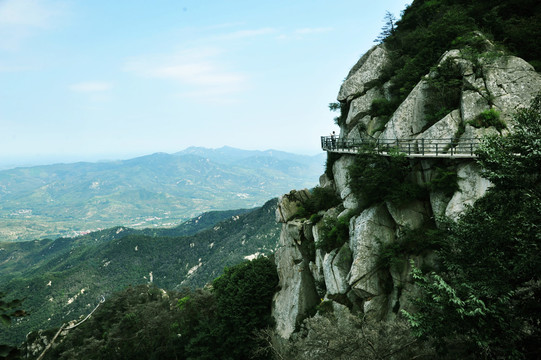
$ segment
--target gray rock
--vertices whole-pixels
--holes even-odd
[[[430,140],[446,140],[453,139],[459,128],[461,122],[461,118],[459,110],[454,110],[447,115],[443,118],[418,135],[417,134],[416,139],[425,139],[425,144],[430,144]]]
[[[356,122],[370,112],[372,103],[376,99],[384,97],[380,90],[376,88],[373,88],[368,90],[365,94],[359,97],[352,100],[350,104],[348,115],[346,120],[346,124],[349,125]]]
[[[293,189],[291,192],[280,197],[278,201],[278,205],[276,211],[276,221],[278,222],[285,223],[294,217],[297,213],[299,209],[299,206],[311,196],[310,192],[306,189],[297,191]]]
[[[462,118],[465,123],[473,120],[482,112],[489,109],[490,107],[486,98],[486,96],[482,96],[479,89],[478,91],[471,90],[467,90],[462,92],[461,97],[461,112]],[[483,84],[484,87],[484,81]]]
[[[460,137],[460,141],[463,142],[467,142],[471,140],[472,139],[479,139],[485,136],[490,135],[499,135],[499,133],[494,127],[484,128],[476,128],[470,125],[471,124],[467,124],[466,123],[464,132]]]
[[[321,175],[319,179],[319,186],[323,188],[329,188],[327,187],[334,188],[334,182],[330,179],[329,178],[326,173],[325,173]]]
[[[333,170],[334,180],[338,193],[342,193],[346,189],[348,188],[349,174],[348,168],[352,165],[354,161],[354,157],[345,155],[340,157],[333,165]]]
[[[394,221],[398,226],[403,227],[410,229],[416,229],[422,226],[429,218],[429,214],[423,202],[415,200],[401,206],[392,205],[394,204],[387,202],[386,205],[389,212]]]
[[[389,120],[383,117],[374,117],[369,119],[370,121],[367,123],[366,128],[366,133],[370,136],[376,137],[376,133],[382,131],[385,127],[388,121]]]
[[[457,170],[457,174],[459,177],[458,183],[460,190],[453,195],[446,208],[445,215],[452,220],[457,220],[460,215],[463,214],[467,206],[472,205],[477,200],[483,196],[492,184],[491,182],[481,176],[481,168],[474,162],[470,161],[470,162],[459,164]]]
[[[483,65],[483,73],[486,86],[488,92],[492,98],[494,106],[502,112],[502,120],[507,121],[509,116],[519,108],[529,106],[532,100],[541,89],[541,76],[532,66],[522,59],[512,56],[501,56],[494,59],[487,60]]]
[[[345,80],[340,89],[337,100],[342,101],[350,101],[354,98],[366,92],[369,88],[370,82],[378,79],[381,75],[384,68],[390,59],[388,53],[382,45],[377,45],[368,51],[359,61],[355,66],[356,71]]]
[[[430,204],[434,215],[437,222],[439,218],[445,216],[446,209],[449,202],[451,199],[442,192],[437,192],[431,191],[429,194]]]
[[[293,241],[298,245],[301,245],[304,238],[304,225],[303,221],[299,220],[292,220],[282,225],[282,233],[285,232],[285,236],[289,239]]]
[[[362,297],[366,298],[376,296],[382,292],[379,275],[377,269],[377,259],[381,245],[394,241],[395,237],[395,225],[384,204],[365,209],[357,218],[352,218],[350,224],[350,240],[349,244],[353,254],[353,262],[348,277],[348,282]]]
[[[389,296],[384,294],[375,296],[365,300],[364,305],[363,311],[365,315],[365,319],[369,321],[372,320],[376,321],[380,321],[386,318],[388,313],[389,305]]]
[[[410,138],[414,135],[419,134],[426,124],[425,115],[425,109],[427,101],[427,95],[428,85],[425,80],[421,80],[397,109],[387,124],[386,128],[379,137],[381,139],[401,139]]]
[[[337,294],[345,294],[349,289],[349,285],[347,281],[347,276],[351,266],[352,258],[352,253],[347,244],[344,244],[341,248],[332,250],[331,252],[325,255],[323,262],[323,270],[327,292],[327,293],[332,295]]]
[[[317,282],[324,283],[325,279],[323,271],[323,262],[325,254],[325,252],[324,251],[320,249],[316,249],[316,255],[315,262],[311,262],[310,264],[310,268],[315,281]]]
[[[276,323],[276,332],[283,338],[288,338],[294,330],[297,323],[304,318],[307,311],[319,303],[319,300],[312,275],[310,269],[310,260],[304,258],[297,245],[295,239],[289,237],[289,234],[296,233],[287,224],[283,224],[283,226],[275,258],[279,280],[280,291],[275,294],[273,301],[273,309],[272,313]],[[297,233],[302,233],[302,226],[298,229]]]

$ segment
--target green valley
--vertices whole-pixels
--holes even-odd
[[[209,212],[190,220],[175,228],[136,230],[124,227],[117,227],[73,238],[0,243],[0,281],[3,291],[11,298],[24,298],[23,306],[30,315],[13,321],[12,326],[3,330],[0,336],[0,343],[20,343],[31,330],[51,328],[86,314],[95,306],[103,294],[106,298],[130,285],[151,284],[168,290],[201,287],[221,274],[224,268],[264,254],[273,254],[281,229],[275,221],[276,198],[257,209]]]

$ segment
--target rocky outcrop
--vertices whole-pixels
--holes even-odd
[[[320,186],[333,189],[342,201],[341,205],[321,213],[323,219],[315,224],[306,219],[293,219],[299,204],[311,194],[307,191],[292,192],[281,198],[277,218],[283,225],[280,248],[276,253],[281,289],[275,297],[274,310],[278,333],[286,339],[309,311],[323,299],[335,305],[364,313],[365,317],[376,319],[393,319],[401,309],[411,309],[411,298],[417,291],[410,281],[410,261],[391,265],[381,260],[382,248],[398,247],[408,232],[438,225],[443,217],[453,220],[458,219],[468,206],[484,195],[492,184],[483,177],[479,167],[473,159],[411,159],[412,171],[407,178],[426,189],[426,196],[399,204],[387,201],[369,206],[365,200],[353,194],[350,185],[349,168],[357,155],[343,155],[333,163],[331,176],[322,176]],[[388,119],[371,115],[371,106],[375,99],[389,98],[387,92],[388,84],[383,83],[381,76],[390,59],[387,50],[382,46],[376,46],[366,53],[352,69],[340,89],[338,99],[348,114],[342,114],[341,137],[349,139],[386,139],[407,138],[416,140],[418,144],[434,139],[452,139],[456,142],[467,142],[486,135],[505,135],[513,130],[513,116],[519,108],[527,106],[541,90],[541,76],[527,63],[521,59],[494,51],[476,58],[451,49],[442,56],[438,65],[418,83]],[[450,63],[463,84],[459,90],[457,106],[437,119],[427,117],[428,105],[435,97],[429,80],[436,76],[440,66]],[[324,226],[325,220],[345,217],[349,218],[349,241],[326,252],[321,249],[314,249],[314,244],[319,244],[329,229]],[[486,124],[482,128],[476,120],[489,109],[497,110],[505,127]],[[457,187],[443,188],[434,186],[443,172],[457,173]],[[429,252],[411,254],[410,259],[419,267],[433,264],[433,255]]]
[[[385,139],[410,138],[415,135],[420,133],[427,123],[426,120],[426,114],[427,96],[428,84],[423,80],[416,85],[416,86],[404,101],[397,109],[387,124],[385,129],[378,138]]]
[[[304,189],[299,191],[293,190],[288,194],[284,195],[279,198],[278,205],[276,212],[276,221],[280,223],[285,223],[290,220],[296,215],[299,210],[299,207],[303,202],[308,199],[310,195],[308,190]]]
[[[302,221],[295,220],[285,221],[293,216],[304,198],[310,196],[308,191],[300,193],[295,192],[281,198],[277,211],[277,217],[283,224],[279,244],[275,254],[280,290],[275,296],[273,303],[273,312],[276,322],[276,332],[285,339],[295,330],[295,326],[304,318],[307,311],[319,303],[319,299],[316,289],[314,279],[310,270],[310,259],[305,246],[309,242],[314,242],[310,234],[307,238],[306,233],[311,231],[311,226]]]
[[[371,88],[370,84],[380,78],[384,68],[390,59],[388,53],[383,46],[375,46],[364,55],[354,67],[354,68],[346,80],[342,85],[338,97],[339,101],[351,100],[362,95]]]
[[[483,196],[491,185],[491,183],[482,176],[479,166],[473,162],[463,164],[459,164],[457,173],[459,178],[458,182],[460,190],[455,193],[449,202],[445,211],[445,215],[449,218],[456,220],[464,211],[466,207],[472,205],[475,201]]]
[[[359,199],[354,196],[349,185],[348,169],[353,163],[353,158],[349,157],[342,157],[337,161],[333,164],[334,183],[337,191],[343,201],[344,209],[354,209],[358,208],[359,204]]]
[[[348,283],[346,279],[351,267],[352,261],[352,253],[348,245],[344,244],[341,248],[332,250],[330,253],[324,255],[323,264],[323,271],[327,294],[331,295],[344,294],[348,291]]]
[[[385,206],[383,204],[370,208],[362,212],[360,216],[351,219],[350,241],[349,245],[353,253],[353,262],[348,275],[348,282],[352,287],[360,298],[372,298],[378,295],[382,295],[383,291],[377,266],[378,254],[381,247],[395,240],[395,232],[394,223]]]

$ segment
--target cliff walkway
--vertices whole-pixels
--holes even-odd
[[[384,156],[388,156],[392,153],[397,151],[403,153],[408,157],[413,158],[473,158],[477,157],[475,151],[479,143],[479,139],[462,139],[458,141],[455,139],[376,139],[367,141],[358,139],[356,140],[342,138],[334,136],[321,136],[321,146],[324,151],[335,153],[350,154],[358,154],[370,151],[373,151]]]

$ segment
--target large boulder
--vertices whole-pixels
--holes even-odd
[[[422,226],[429,218],[429,212],[426,208],[424,203],[418,200],[413,200],[406,204],[398,206],[393,204],[389,202],[386,203],[387,209],[392,218],[396,224],[400,227],[410,229],[416,229]]]
[[[429,142],[431,140],[448,140],[454,138],[459,128],[461,122],[461,118],[459,110],[454,110],[431,126],[426,130],[415,137],[418,139],[425,139],[425,142]]]
[[[346,124],[349,125],[357,121],[369,113],[371,109],[372,103],[375,99],[381,98],[384,96],[378,88],[372,88],[366,92],[363,96],[353,99],[350,104],[348,115],[346,120]]]
[[[425,80],[421,80],[402,103],[398,107],[387,124],[385,129],[378,138],[383,139],[402,139],[409,138],[421,132],[427,123],[425,118],[427,99],[428,84]]]
[[[480,139],[485,136],[494,135],[499,135],[500,133],[493,127],[483,128],[485,127],[478,128],[474,127],[470,124],[466,124],[464,128],[464,133],[460,137],[460,142],[468,142],[474,139]]]
[[[460,215],[463,214],[467,206],[473,205],[474,202],[483,196],[492,184],[490,181],[481,176],[482,173],[480,167],[475,162],[472,161],[460,164],[457,168],[459,191],[455,192],[448,204],[444,215],[453,220],[457,220]]]
[[[348,282],[361,298],[370,298],[382,294],[383,290],[381,284],[381,280],[377,267],[377,261],[381,246],[395,240],[395,225],[384,204],[371,207],[365,210],[356,218],[352,218],[350,224],[350,239],[349,244],[353,254],[353,262],[348,277]]]
[[[331,252],[325,255],[323,262],[323,270],[327,292],[329,295],[340,294],[345,294],[349,289],[347,278],[352,262],[352,253],[349,248],[348,244],[344,244],[341,248],[332,250]]]
[[[390,60],[388,52],[385,49],[383,45],[377,45],[371,49],[359,60],[350,73],[348,77],[341,86],[337,99],[340,101],[350,101],[354,98],[364,94],[370,87],[370,83],[378,79],[382,74],[383,69]]]
[[[353,193],[349,185],[349,168],[354,162],[354,156],[344,155],[339,158],[333,165],[333,172],[335,185],[338,193],[343,201],[344,207],[347,209],[356,209],[359,205],[358,199],[356,197]]]
[[[490,108],[487,98],[486,89],[482,92],[481,88],[476,90],[467,90],[463,91],[461,95],[460,108],[462,119],[466,123],[473,120],[482,112]],[[484,89],[484,82],[482,80],[481,84],[473,85],[469,85],[472,87],[477,86],[482,86]],[[473,84],[477,83],[474,78]]]
[[[500,56],[495,58],[491,58],[485,61],[483,65],[483,76],[487,91],[490,95],[495,107],[502,112],[501,117],[506,123],[517,108],[529,106],[532,100],[541,90],[541,75],[528,63],[520,58],[512,56]]]
[[[278,247],[275,254],[275,258],[279,280],[279,286],[280,290],[275,295],[273,301],[273,313],[276,323],[276,332],[282,337],[287,339],[295,329],[296,325],[306,316],[307,311],[319,303],[319,299],[310,269],[310,260],[304,257],[299,248],[297,243],[297,239],[301,238],[304,231],[302,224],[295,225],[293,224],[283,224]]]
[[[312,194],[306,189],[302,190],[293,190],[289,193],[284,195],[279,198],[277,207],[276,212],[276,221],[278,222],[285,223],[293,218],[298,212],[299,208]]]

